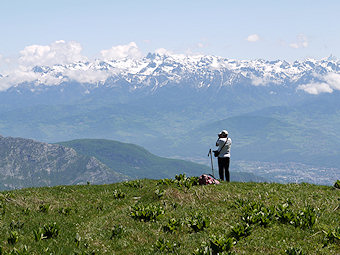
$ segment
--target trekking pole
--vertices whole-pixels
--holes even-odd
[[[214,177],[215,179],[214,172],[213,163],[212,154],[212,150],[210,149],[208,154],[208,158],[210,154],[211,163],[212,171],[213,178]]]

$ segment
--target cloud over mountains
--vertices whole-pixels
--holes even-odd
[[[74,62],[82,61],[86,61],[87,59],[86,57],[81,55],[82,48],[80,43],[72,41],[68,42],[61,40],[53,43],[49,45],[33,45],[25,47],[22,51],[20,51],[19,63],[24,66],[33,66],[46,65],[48,66],[56,64],[66,64]]]
[[[126,45],[122,45],[114,46],[110,49],[106,50],[102,50],[100,53],[103,60],[112,60],[128,58],[139,58],[143,55],[142,54],[137,45],[135,42],[130,42],[130,43]]]
[[[335,90],[340,90],[340,74],[334,73],[329,73],[324,76],[319,76],[320,79],[324,81],[320,82],[315,82],[302,85],[301,85],[297,88],[306,91],[307,93],[316,95],[322,93],[331,93]]]

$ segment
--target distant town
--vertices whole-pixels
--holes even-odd
[[[257,162],[241,161],[237,161],[233,163],[233,168],[238,171],[242,171],[249,172],[267,179],[269,181],[277,182],[282,183],[300,183],[304,182],[322,185],[333,185],[335,181],[339,178],[340,174],[340,168],[332,168],[312,166],[294,162],[279,163],[267,162]]]

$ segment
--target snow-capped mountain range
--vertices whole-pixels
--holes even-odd
[[[276,85],[291,86],[295,89],[304,91],[310,94],[331,93],[335,90],[340,90],[340,61],[332,58],[318,60],[310,59],[290,63],[280,60],[275,61],[257,60],[236,60],[219,57],[198,55],[194,56],[149,53],[146,57],[138,59],[129,58],[107,61],[99,60],[78,62],[48,66],[22,67],[11,72],[0,74],[0,90],[4,91],[12,87],[18,87],[29,84],[32,91],[42,86],[55,86],[70,82],[74,82],[91,85],[87,87],[87,92],[99,86],[113,87],[118,86],[128,86],[130,92],[141,88],[147,88],[152,91],[168,85],[184,84],[196,89],[228,86],[240,84],[248,84],[256,86],[265,86]]]

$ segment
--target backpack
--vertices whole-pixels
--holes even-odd
[[[202,174],[199,178],[199,184],[201,185],[216,184],[220,184],[220,182],[212,176],[207,174]]]

